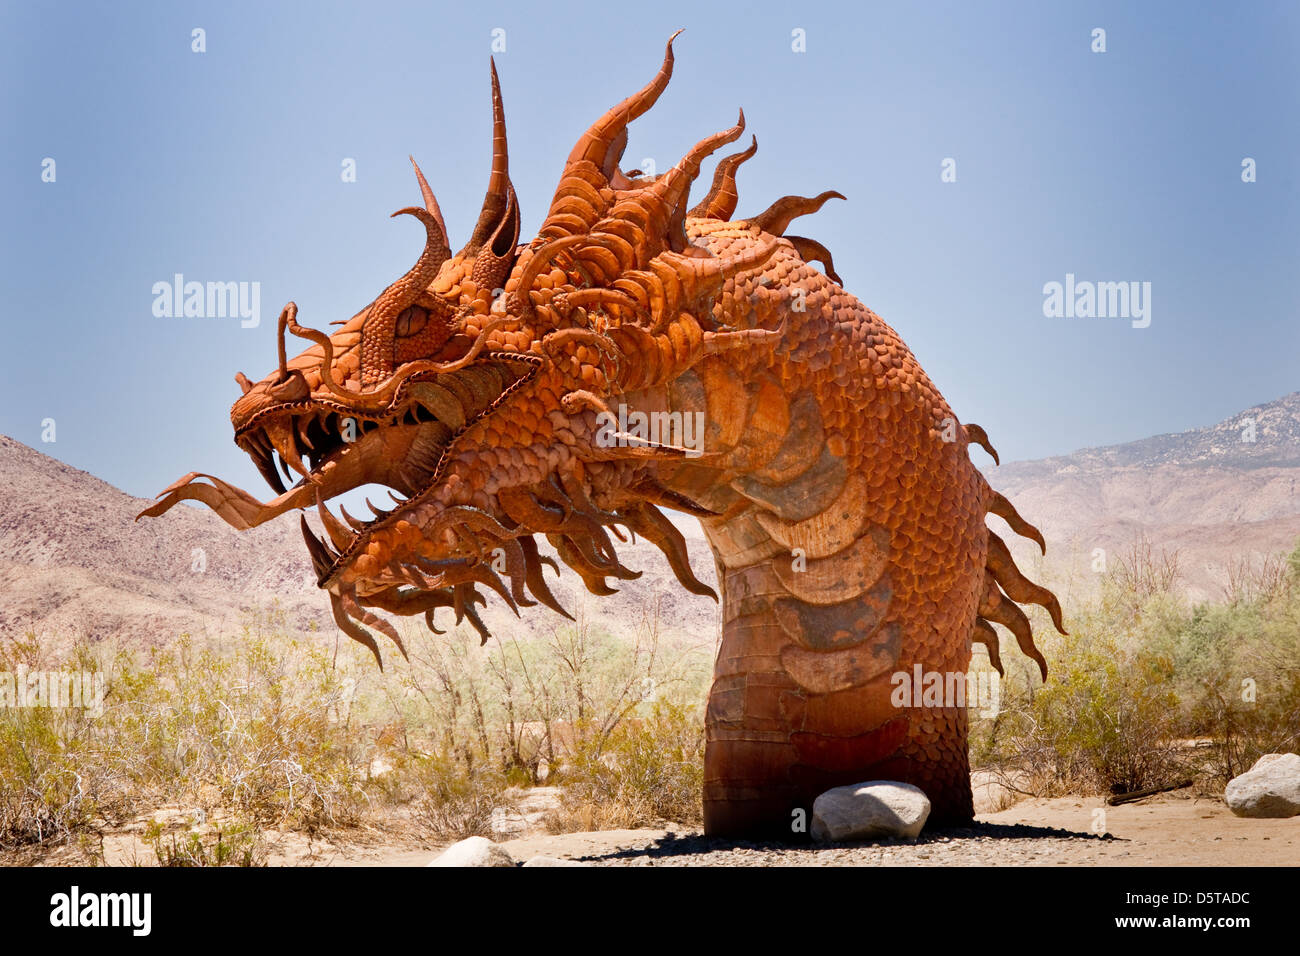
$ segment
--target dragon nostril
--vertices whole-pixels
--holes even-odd
[[[297,305],[291,301],[284,308],[279,316],[277,338],[279,369],[280,373],[278,381],[283,383],[289,376],[287,365],[287,356],[285,344],[285,330],[291,325],[296,325]]]
[[[301,370],[295,369],[283,379],[270,387],[271,396],[278,402],[291,402],[306,399],[310,394],[310,389]]]

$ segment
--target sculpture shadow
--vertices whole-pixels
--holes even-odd
[[[644,858],[669,861],[720,852],[743,850],[768,851],[796,850],[832,852],[848,849],[879,847],[919,847],[929,844],[979,839],[986,840],[1066,839],[1085,841],[1114,841],[1120,839],[1109,833],[1100,834],[1047,826],[974,822],[968,826],[927,830],[915,839],[888,838],[871,840],[818,843],[810,839],[794,840],[748,840],[705,836],[699,833],[678,834],[671,831],[644,848],[629,848],[577,858],[589,862],[625,860]]]

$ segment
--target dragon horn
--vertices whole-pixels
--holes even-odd
[[[651,108],[668,84],[674,65],[673,42],[682,31],[678,30],[669,38],[660,70],[646,86],[606,112],[577,141],[566,162],[566,168],[583,161],[591,162],[600,168],[608,180],[613,174],[622,153],[612,149],[625,131],[628,124],[642,115]]]
[[[691,185],[699,174],[701,161],[725,144],[733,142],[743,133],[746,124],[742,108],[735,126],[712,135],[699,142],[670,170],[647,189],[649,199],[660,201],[669,212],[668,236],[670,248],[679,252],[685,248],[686,242],[684,223],[686,215],[685,204]]]
[[[782,197],[761,213],[748,220],[751,224],[771,234],[781,236],[794,218],[815,213],[831,198],[846,199],[839,191],[828,190],[815,197],[789,196]]]
[[[489,182],[479,217],[469,241],[457,255],[466,258],[474,256],[489,238],[499,231],[510,210],[512,196],[508,168],[508,147],[502,96],[494,59],[490,59],[491,89],[493,117],[492,164]]]
[[[444,237],[448,235],[444,219],[437,201],[425,177],[413,156],[408,156],[416,174],[421,191],[426,210],[434,217]]]
[[[285,332],[291,318],[290,311],[296,315],[296,304],[290,301],[282,311],[279,317],[277,339],[279,367],[279,376],[278,381],[282,382],[288,379],[287,358]],[[244,381],[239,382],[245,393],[250,389],[244,386]],[[237,382],[242,375],[240,372],[237,377]]]
[[[742,108],[736,124],[732,127],[718,132],[700,141],[664,176],[655,182],[650,188],[653,193],[674,209],[682,202],[700,171],[700,163],[719,148],[738,139],[742,135],[746,124]]]
[[[757,152],[757,142],[754,136],[750,147],[742,152],[731,154],[719,161],[710,190],[703,200],[687,213],[692,217],[728,221],[734,213],[738,200],[738,192],[736,184],[736,174],[739,166],[752,157]]]

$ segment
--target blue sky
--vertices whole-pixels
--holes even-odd
[[[209,471],[263,494],[265,485],[229,438],[236,369],[258,379],[275,363],[275,315],[291,297],[316,328],[351,315],[415,260],[424,238],[417,222],[387,216],[420,197],[405,157],[417,156],[439,197],[456,246],[468,236],[487,181],[490,126],[487,65],[495,28],[504,29],[505,50],[497,55],[526,237],[536,232],[571,143],[595,116],[654,74],[667,36],[681,26],[674,80],[654,111],[633,125],[625,166],[651,157],[661,169],[744,109],[760,151],[740,172],[740,215],[757,213],[780,195],[838,189],[848,197],[793,228],[826,244],[847,287],[899,331],[961,418],[983,424],[1005,459],[1033,458],[1202,425],[1300,388],[1300,306],[1295,267],[1300,251],[1300,6],[1293,4],[782,3],[613,5],[605,4],[5,4],[0,9],[0,206],[4,211],[0,298],[6,362],[0,381],[0,430],[138,495],[152,495],[188,470]],[[260,282],[261,326],[243,329],[238,319],[156,318],[152,285],[181,272],[188,280]],[[1151,282],[1151,323],[1043,316],[1044,283],[1080,280]],[[1256,159],[1258,182],[1241,182],[1242,158]],[[941,162],[956,159],[957,182],[941,183]],[[42,419],[55,419],[57,442],[41,443]],[[357,182],[341,182],[343,159],[356,159]],[[191,52],[193,28],[206,30],[206,53]],[[1090,51],[1096,27],[1106,29],[1107,53]],[[56,182],[41,182],[44,158],[56,160]],[[792,30],[806,31],[806,53],[791,50]]]

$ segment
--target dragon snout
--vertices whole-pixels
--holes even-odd
[[[230,414],[232,423],[237,431],[241,429],[259,413],[274,407],[309,400],[311,393],[310,386],[301,370],[293,369],[281,381],[278,373],[257,383],[250,383],[241,375],[240,385],[245,392],[232,406]]]

